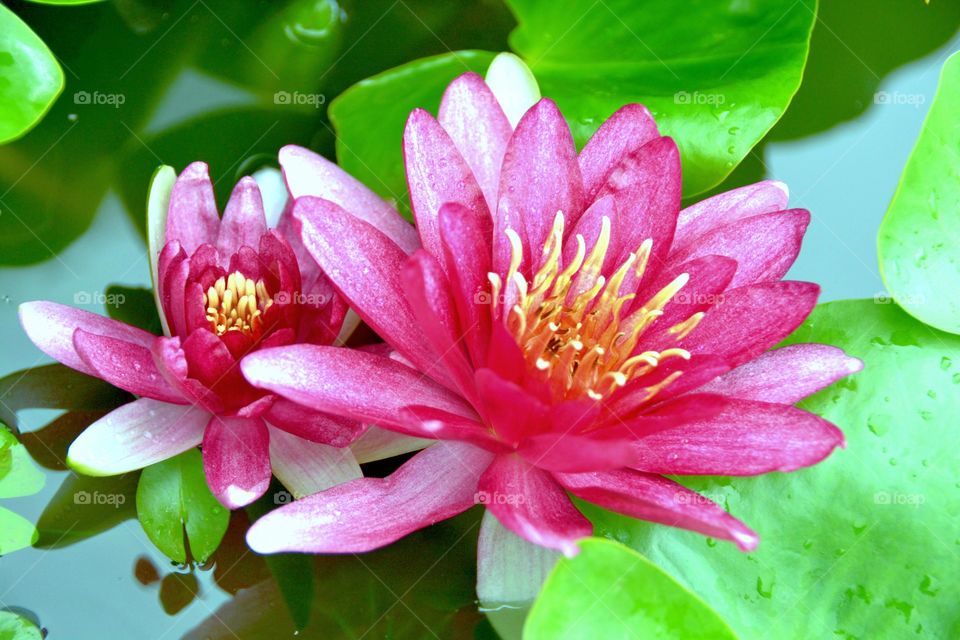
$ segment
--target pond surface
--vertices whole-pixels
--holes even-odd
[[[177,3],[161,12],[150,3],[121,2],[75,9],[67,21],[50,8],[11,4],[45,39],[67,68],[68,88],[42,125],[22,141],[0,149],[0,230],[23,239],[23,252],[0,257],[0,329],[3,339],[0,378],[7,376],[0,401],[16,415],[26,445],[47,476],[40,494],[3,503],[42,527],[40,545],[0,558],[0,606],[26,610],[56,639],[293,638],[298,620],[310,622],[296,637],[496,638],[490,622],[477,609],[474,590],[478,509],[412,536],[382,552],[356,557],[281,557],[268,563],[244,547],[245,514],[236,514],[222,547],[205,567],[175,567],[148,541],[135,517],[135,478],[79,479],[62,465],[68,440],[101,413],[64,388],[61,399],[74,411],[37,409],[17,372],[49,362],[21,333],[15,313],[20,302],[43,298],[103,313],[109,284],[149,287],[148,265],[140,228],[147,181],[153,167],[161,162],[181,168],[193,158],[210,161],[221,201],[237,177],[264,164],[282,143],[297,142],[331,154],[332,138],[322,112],[289,114],[262,107],[274,85],[238,34],[256,34],[256,21],[264,15],[304,25],[263,1],[213,19],[205,3]],[[803,88],[785,118],[732,176],[729,185],[771,176],[790,185],[792,206],[810,209],[814,217],[791,278],[821,283],[824,300],[870,297],[883,293],[876,260],[875,234],[935,91],[940,66],[948,54],[960,48],[958,10],[942,4],[926,18],[899,8],[913,3],[845,2],[823,7]],[[386,67],[417,56],[465,47],[503,50],[512,18],[489,2],[468,2],[454,11],[419,1],[406,8],[373,1],[362,9],[349,3],[313,20],[345,25],[334,44],[313,24],[315,62],[289,61],[303,77],[325,74],[323,91],[332,96],[355,81],[381,70],[365,61],[374,48],[389,51],[375,59]],[[124,94],[126,103],[118,107],[74,104],[72,94],[81,90]],[[75,503],[79,491],[114,496],[111,504],[96,506]],[[264,44],[273,64],[286,58],[284,42]],[[344,46],[366,32],[359,45],[349,50]],[[406,35],[399,45],[391,37],[400,29]]]

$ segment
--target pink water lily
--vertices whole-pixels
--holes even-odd
[[[22,328],[42,351],[66,365],[140,396],[89,426],[70,447],[68,461],[74,469],[92,475],[112,475],[147,466],[202,444],[204,467],[210,489],[224,505],[232,509],[249,503],[265,493],[273,473],[298,497],[360,475],[357,460],[347,447],[365,432],[360,421],[302,407],[247,383],[237,364],[243,356],[261,349],[296,344],[328,345],[337,340],[348,308],[290,230],[289,214],[281,216],[277,228],[268,228],[260,190],[254,178],[244,177],[236,186],[220,220],[206,164],[196,162],[177,176],[166,166],[157,175],[151,195],[151,227],[161,231],[151,244],[156,296],[166,335],[159,336],[98,315],[51,302],[30,302],[20,306]],[[353,187],[353,179],[333,167],[324,185],[314,186],[322,192]],[[375,458],[378,452],[367,446],[362,457]],[[380,437],[373,449],[385,444]]]
[[[819,462],[845,441],[839,428],[791,405],[861,367],[861,362],[828,345],[802,344],[771,350],[809,315],[820,292],[815,284],[780,280],[797,257],[809,212],[787,208],[786,186],[772,181],[736,189],[681,210],[681,164],[676,144],[661,134],[646,108],[631,103],[610,116],[578,154],[564,118],[551,99],[538,100],[513,127],[494,93],[479,76],[467,73],[446,88],[437,118],[419,109],[410,114],[404,137],[406,174],[421,247],[402,245],[328,199],[299,197],[293,210],[304,244],[351,306],[394,350],[388,355],[307,344],[264,349],[245,357],[241,368],[252,384],[309,407],[441,442],[421,451],[387,479],[360,478],[276,510],[254,524],[247,540],[256,551],[357,552],[372,550],[481,502],[503,527],[531,543],[570,554],[593,529],[569,495],[619,513],[730,540],[746,551],[757,545],[757,535],[721,507],[672,480],[667,475],[751,475],[798,469]],[[291,151],[283,168],[288,175],[310,171]]]

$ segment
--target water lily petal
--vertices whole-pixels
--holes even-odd
[[[497,456],[482,475],[478,485],[478,498],[497,518],[503,526],[530,542],[562,552],[570,558],[577,553],[576,541],[592,534],[592,525],[575,507],[563,489],[549,473],[530,465],[515,453]]]
[[[755,533],[711,500],[675,482],[661,476],[625,469],[593,473],[554,473],[558,482],[577,497],[612,511],[632,517],[690,530],[706,535],[735,542],[742,551],[749,551],[755,548],[759,539]]]
[[[647,143],[660,137],[656,123],[647,108],[639,104],[627,104],[616,111],[599,127],[580,152],[579,160],[583,181],[586,201],[593,201],[606,182],[611,173],[624,157],[634,153]]]
[[[270,427],[269,440],[270,459],[273,472],[294,498],[298,499],[363,476],[357,461],[349,448],[338,448],[305,440],[283,430]]]
[[[135,345],[150,347],[156,336],[140,329],[96,314],[56,303],[44,301],[34,301],[21,304],[19,308],[19,317],[22,328],[33,343],[47,355],[67,366],[87,374],[97,376],[96,371],[86,363],[76,350],[73,341],[73,334],[76,329],[81,328],[90,333],[108,337]]]
[[[488,209],[496,211],[501,163],[513,128],[486,82],[477,74],[469,72],[460,76],[448,85],[443,95],[438,114],[438,120],[453,141],[475,177],[485,197]]]
[[[266,418],[272,426],[308,441],[335,447],[344,447],[350,445],[366,431],[366,426],[358,421],[315,411],[281,398],[276,398],[266,414]]]
[[[392,359],[357,350],[313,345],[295,345],[257,351],[244,358],[241,364],[244,375],[254,384],[312,409],[384,425],[397,424],[400,410],[407,406],[423,405],[468,418],[476,418],[475,411],[460,398],[415,370]]]
[[[504,52],[497,55],[491,63],[486,72],[485,81],[501,106],[512,127],[516,127],[519,122],[528,109],[538,102],[541,96],[538,84],[532,72],[522,59],[514,54],[508,52]]]
[[[568,224],[572,225],[583,209],[583,185],[573,139],[567,124],[555,103],[548,99],[542,99],[524,115],[510,139],[502,164],[498,208],[494,223],[494,270],[504,275],[510,259],[510,246],[505,230],[512,227],[525,242],[525,264],[533,273],[538,267],[542,258],[540,251],[552,226],[557,213],[562,211]]]
[[[334,163],[315,153],[299,146],[287,145],[280,150],[278,159],[292,197],[314,196],[335,203],[358,218],[368,223],[386,235],[406,253],[410,253],[420,246],[419,238],[413,226],[401,217],[396,209]]]
[[[359,478],[272,511],[255,523],[248,532],[247,541],[251,548],[259,553],[298,552],[325,553],[362,553],[387,545],[416,530],[458,514],[475,504],[477,480],[492,458],[492,454],[470,445],[440,442],[427,448],[413,457],[387,478]]]
[[[259,418],[231,418],[212,415],[203,438],[203,460],[205,473],[211,492],[227,509],[235,509],[248,505],[266,492],[272,477],[269,448],[270,436],[265,422]]]
[[[358,462],[361,464],[405,454],[422,449],[433,444],[436,440],[414,437],[370,425],[362,436],[349,446]]]
[[[165,237],[166,242],[177,241],[188,254],[192,254],[200,245],[214,243],[217,237],[220,221],[212,184],[210,180],[207,163],[195,162],[186,167],[177,179],[171,192]]]
[[[676,234],[674,242],[674,250],[679,251],[684,250],[688,244],[699,236],[713,228],[729,224],[739,219],[782,210],[787,206],[789,192],[786,185],[778,181],[763,181],[719,194],[690,206],[681,211],[678,217]]]
[[[671,254],[670,261],[686,261],[699,256],[714,254],[731,257],[737,261],[738,267],[730,286],[737,287],[756,282],[762,282],[781,279],[794,262],[799,252],[803,236],[810,221],[810,213],[803,209],[793,209],[739,219],[729,224],[714,228],[698,237],[683,250]]]
[[[710,419],[690,421],[652,434],[634,443],[635,458],[630,467],[653,473],[688,475],[724,475],[741,476],[754,475],[775,471],[791,471],[817,463],[829,455],[836,447],[845,445],[842,432],[829,422],[795,407],[772,403],[733,399],[718,414]]]
[[[767,352],[714,380],[700,389],[704,392],[713,393],[735,398],[786,404],[793,404],[846,376],[858,372],[864,367],[859,359],[848,356],[839,348],[820,344],[796,344]]]
[[[439,208],[446,203],[459,203],[474,213],[481,228],[490,229],[492,224],[489,211],[482,191],[467,163],[446,131],[429,113],[422,109],[416,109],[410,114],[404,131],[403,146],[407,180],[412,208],[423,247],[434,256],[442,257],[438,219]]]
[[[266,232],[267,228],[263,202],[259,187],[255,179],[251,177],[243,177],[235,186],[224,212],[220,226],[216,243],[218,249],[222,255],[231,255],[244,246],[255,248],[259,246],[261,236]]]
[[[477,552],[477,594],[482,606],[495,607],[499,605],[521,605],[531,602],[537,595],[544,581],[561,555],[557,552],[529,542],[504,527],[490,511],[486,509],[481,524]]]
[[[200,444],[210,416],[207,412],[194,406],[172,404],[148,398],[142,398],[117,408],[92,424],[70,445],[66,461],[73,468],[86,475],[100,476],[117,475],[141,468],[179,454]]]
[[[79,355],[96,376],[118,387],[136,395],[177,404],[186,404],[187,400],[180,391],[172,387],[157,368],[150,350],[145,346],[114,338],[90,333],[82,329],[77,329],[74,333],[74,347]]]

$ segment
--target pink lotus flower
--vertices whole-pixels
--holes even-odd
[[[292,212],[307,249],[360,316],[394,348],[392,356],[305,344],[260,350],[242,360],[243,373],[255,385],[306,406],[440,442],[420,452],[387,479],[359,478],[276,510],[254,524],[247,540],[256,551],[359,552],[371,550],[480,503],[506,528],[527,541],[569,554],[592,528],[568,494],[619,513],[730,540],[746,551],[758,544],[756,534],[717,505],[664,476],[669,475],[751,475],[798,469],[819,462],[844,441],[836,426],[791,405],[862,366],[830,345],[804,344],[768,351],[801,323],[816,303],[817,285],[780,280],[797,257],[809,212],[787,208],[787,189],[778,182],[764,182],[718,195],[681,211],[681,166],[676,144],[660,134],[647,109],[631,103],[610,116],[578,155],[567,123],[552,100],[540,99],[512,126],[491,89],[479,76],[467,73],[446,88],[437,119],[421,109],[410,114],[404,137],[407,180],[422,247],[413,252],[329,200],[299,197]],[[310,163],[289,148],[283,163],[286,173],[308,174]]]
[[[169,458],[202,443],[205,472],[212,492],[229,509],[246,505],[267,491],[272,471],[298,497],[361,475],[351,450],[339,451],[363,433],[361,422],[307,409],[248,384],[237,366],[242,356],[260,349],[296,344],[331,345],[343,328],[346,306],[295,237],[289,233],[290,215],[281,216],[277,230],[268,228],[259,186],[248,176],[237,184],[220,220],[206,164],[197,162],[187,167],[177,179],[169,166],[158,172],[151,195],[151,231],[151,254],[157,300],[166,335],[161,337],[95,314],[50,302],[29,302],[19,308],[23,329],[42,351],[64,364],[140,396],[89,426],[70,447],[68,461],[77,470],[92,475],[119,474]],[[313,186],[316,192],[347,199],[362,186],[331,164],[323,184]],[[374,460],[386,439],[376,435],[360,457]]]

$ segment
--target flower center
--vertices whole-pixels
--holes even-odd
[[[254,338],[261,337],[263,330],[262,314],[274,303],[262,280],[256,282],[237,271],[219,279],[205,292],[203,301],[206,312],[206,318],[210,324],[211,330],[218,335],[222,335],[229,331],[240,331]]]
[[[652,247],[652,240],[646,240],[607,278],[601,272],[610,243],[610,220],[604,216],[597,241],[587,256],[583,235],[576,234],[577,252],[568,264],[562,265],[564,216],[558,211],[550,234],[544,244],[542,265],[530,283],[519,270],[523,251],[521,240],[513,229],[506,230],[512,249],[510,266],[504,282],[495,272],[487,274],[492,286],[494,312],[503,304],[503,320],[521,348],[528,363],[540,372],[558,399],[570,399],[585,396],[600,400],[628,382],[652,371],[665,359],[673,357],[690,359],[690,353],[680,348],[634,353],[642,334],[663,312],[663,308],[688,281],[689,274],[681,274],[643,304],[630,306],[636,296],[633,291],[644,274]],[[703,313],[697,313],[667,330],[678,340],[687,335],[702,318]],[[645,390],[650,398],[682,374],[678,371]],[[628,277],[633,278],[626,294],[620,291]]]

